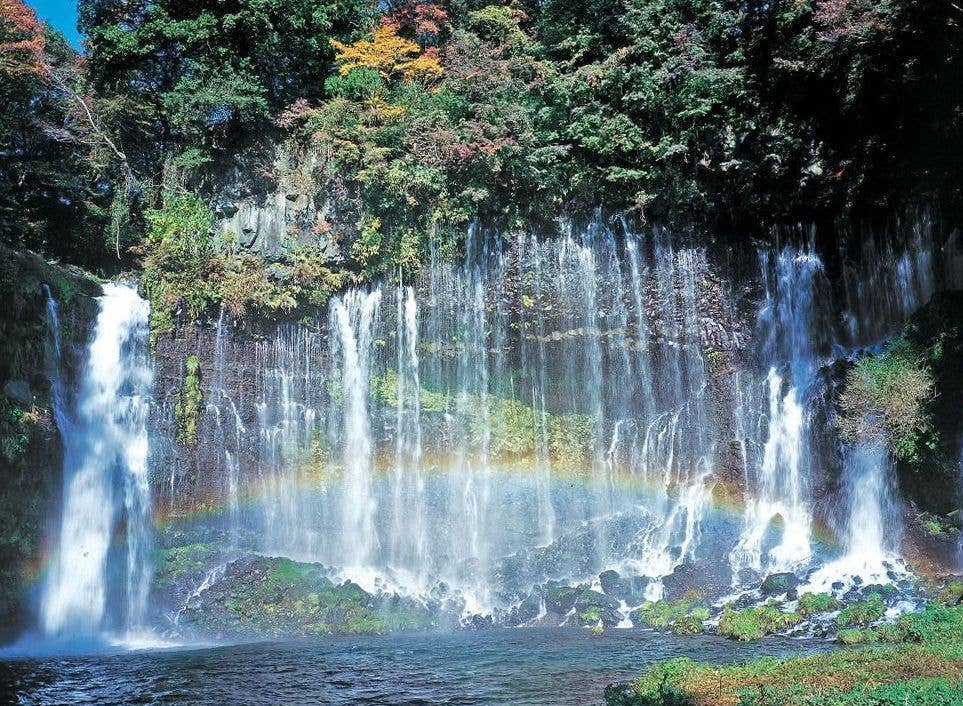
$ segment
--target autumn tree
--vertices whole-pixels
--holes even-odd
[[[46,42],[42,25],[38,22],[34,11],[19,0],[0,0],[0,73],[5,74],[9,80],[27,74],[43,77],[45,71],[44,55]]]
[[[432,79],[442,74],[443,70],[436,50],[430,49],[424,51],[414,42],[399,35],[399,25],[386,18],[373,32],[370,38],[363,38],[351,44],[345,44],[336,40],[330,41],[335,50],[340,75],[345,76],[355,70],[365,70],[376,71],[385,80],[403,79],[407,81]]]

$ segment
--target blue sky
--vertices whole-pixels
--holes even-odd
[[[80,49],[80,36],[77,29],[77,9],[76,0],[26,0],[28,4],[36,10],[38,17],[44,20],[61,31],[76,48]]]

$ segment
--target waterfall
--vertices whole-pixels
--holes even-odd
[[[248,530],[241,543],[265,553],[320,563],[339,579],[351,579],[366,588],[462,602],[465,612],[503,612],[549,580],[594,585],[608,568],[633,579],[632,600],[657,599],[676,588],[689,563],[717,584],[753,585],[767,572],[816,570],[831,552],[813,542],[813,525],[825,519],[843,528],[844,556],[895,555],[898,548],[873,527],[889,526],[891,462],[870,448],[836,450],[831,426],[829,365],[887,334],[936,287],[925,227],[901,249],[864,248],[860,259],[827,259],[841,276],[831,279],[810,235],[800,245],[759,251],[757,316],[747,324],[708,249],[660,227],[637,233],[624,221],[607,221],[598,213],[584,228],[570,225],[554,240],[524,232],[507,237],[470,226],[461,258],[441,257],[435,248],[420,277],[346,290],[331,299],[326,318],[282,325],[254,345],[253,385],[232,376],[232,349],[223,315],[218,321],[206,404],[225,475],[209,485],[222,493],[231,528]],[[818,507],[813,495],[838,473],[848,491],[840,508]],[[713,493],[744,485],[742,515],[713,511]],[[888,293],[878,302],[865,282]],[[240,513],[239,497],[252,500]]]
[[[379,542],[374,525],[377,500],[372,484],[373,447],[368,410],[370,363],[381,296],[380,289],[369,292],[355,290],[335,299],[331,308],[331,336],[333,344],[333,359],[337,367],[331,378],[340,381],[344,407],[341,431],[343,442],[342,454],[345,494],[341,509],[342,555],[346,566],[353,568],[369,567]]]
[[[240,455],[246,430],[237,405],[229,393],[227,384],[228,340],[226,313],[222,306],[216,323],[214,349],[214,375],[208,389],[205,412],[213,418],[215,441],[223,450],[219,464],[212,470],[219,473],[222,478],[228,507],[228,528],[232,544],[237,545],[239,540],[240,522]]]
[[[890,583],[896,576],[895,572],[904,573],[906,568],[899,554],[902,522],[896,500],[895,471],[891,456],[882,439],[874,439],[847,446],[843,451],[842,483],[846,518],[843,536],[843,553],[841,557],[827,564],[810,577],[808,588],[818,592],[830,590],[833,583],[842,582],[847,585],[855,576],[865,583]]]
[[[761,254],[763,280],[766,285],[764,302],[759,314],[757,329],[763,337],[762,359],[768,367],[764,387],[767,408],[765,438],[758,467],[748,469],[754,495],[747,504],[744,531],[731,555],[734,573],[747,568],[756,572],[785,571],[804,567],[811,557],[811,514],[807,486],[810,476],[809,422],[820,363],[818,313],[822,305],[817,299],[824,269],[821,260],[808,250],[798,251],[785,247],[771,266],[768,252]],[[768,539],[772,526],[778,519],[782,532],[776,541]],[[747,429],[754,425],[743,420],[740,427]],[[751,413],[752,405],[739,411]]]
[[[274,338],[259,343],[256,350],[255,365],[257,396],[255,402],[257,433],[251,453],[257,457],[256,482],[260,486],[266,499],[261,503],[262,542],[259,548],[269,553],[304,559],[315,559],[331,533],[319,530],[311,508],[306,506],[303,490],[309,461],[315,456],[327,456],[328,449],[320,430],[325,422],[323,414],[326,376],[322,358],[322,342],[317,332],[300,325],[286,325],[279,328]]]
[[[397,396],[395,433],[396,437],[391,539],[391,550],[388,565],[398,571],[413,571],[414,575],[407,582],[423,587],[425,579],[423,572],[427,559],[427,536],[425,494],[426,484],[422,466],[421,391],[419,367],[418,308],[413,288],[399,285],[396,295]]]
[[[471,612],[492,611],[522,597],[535,585],[551,579],[592,582],[606,568],[649,578],[648,596],[661,596],[661,578],[697,555],[702,522],[707,510],[718,435],[707,409],[709,379],[702,302],[708,262],[705,250],[676,242],[666,230],[645,236],[614,228],[598,217],[586,228],[554,241],[526,235],[513,243],[472,226],[461,262],[432,258],[422,278],[410,283],[349,290],[331,299],[327,321],[279,326],[275,335],[255,344],[253,407],[231,398],[232,351],[222,316],[214,332],[214,359],[206,396],[208,423],[224,475],[207,485],[222,493],[232,528],[241,521],[258,551],[320,563],[372,590],[388,587],[425,596],[441,584]],[[237,509],[239,494],[260,498],[242,517]]]
[[[152,574],[150,497],[148,483],[148,446],[147,421],[153,378],[147,347],[149,305],[129,285],[107,284],[100,299],[98,316],[75,399],[70,407],[54,392],[65,449],[61,522],[43,592],[41,626],[47,637],[96,636],[108,630],[131,634],[145,626],[147,597]],[[52,330],[57,331],[56,304],[47,300]],[[50,382],[55,391],[61,386],[58,369]],[[122,539],[117,538],[121,526],[124,530]]]

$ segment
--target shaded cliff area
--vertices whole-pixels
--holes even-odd
[[[80,269],[51,264],[32,252],[16,252],[0,246],[0,298],[5,303],[0,317],[0,476],[3,480],[0,497],[0,619],[6,639],[15,636],[25,627],[28,616],[28,591],[32,581],[42,574],[45,546],[60,499],[60,485],[63,448],[54,417],[48,366],[50,358],[47,348],[52,344],[45,288],[60,305],[62,348],[68,379],[83,365],[85,348],[97,310],[94,298],[100,294],[100,284]]]

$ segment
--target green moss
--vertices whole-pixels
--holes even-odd
[[[836,622],[840,627],[865,626],[882,618],[885,611],[885,607],[882,597],[879,593],[873,592],[868,595],[865,600],[849,605],[841,610]]]
[[[306,569],[310,569],[309,565],[300,564],[289,559],[285,558],[278,558],[273,561],[266,575],[266,589],[273,589],[293,585],[305,577]]]
[[[678,623],[678,634],[692,634],[696,632],[702,632],[702,622],[709,619],[709,612],[704,606],[700,605],[700,599],[693,594],[677,601],[661,600],[654,602],[647,602],[633,612],[630,616],[634,624],[662,630],[672,627],[674,631]],[[698,630],[694,629],[698,622]]]
[[[601,620],[601,609],[597,606],[588,606],[579,616],[580,621],[584,624],[598,624]]]
[[[419,392],[421,414],[454,414],[463,420],[470,440],[475,444],[487,443],[490,456],[493,460],[510,461],[533,457],[543,435],[541,413],[522,401],[490,395],[486,396],[451,397],[422,387]],[[560,415],[545,413],[544,418],[545,434],[552,462],[562,469],[574,470],[583,469],[588,461],[594,441],[595,425],[592,416],[573,414]],[[389,371],[384,375],[372,378],[370,384],[372,396],[386,407],[397,407],[398,378],[394,371]],[[337,400],[341,392],[333,387],[329,392]]]
[[[194,447],[198,441],[198,425],[203,402],[203,393],[200,386],[200,364],[197,356],[191,355],[185,360],[185,376],[182,386],[175,403],[174,414],[178,443],[185,446]]]
[[[766,604],[737,611],[726,605],[717,629],[719,635],[742,641],[751,641],[760,639],[765,636],[791,627],[801,622],[802,616],[795,612],[783,612],[780,608],[778,603],[771,601]]]
[[[803,616],[807,616],[834,611],[838,609],[842,606],[841,602],[831,595],[826,593],[821,593],[815,594],[807,592],[800,596],[797,608],[797,612]]]
[[[212,559],[218,555],[220,551],[217,545],[208,543],[194,543],[194,544],[179,546],[158,550],[155,559],[155,585],[162,588],[171,585],[186,574],[203,570],[209,566]]]

